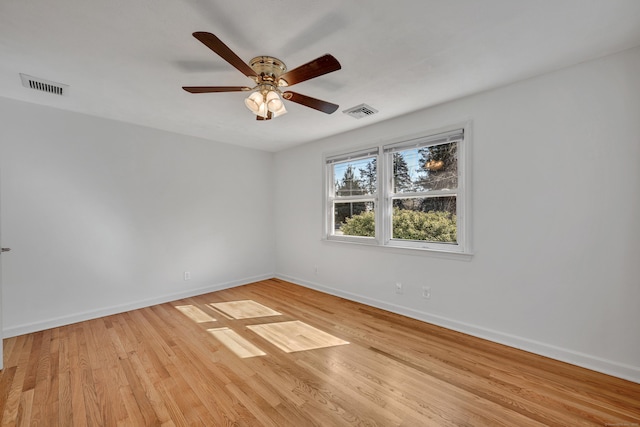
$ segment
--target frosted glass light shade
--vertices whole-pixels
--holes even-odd
[[[266,97],[266,103],[268,110],[272,112],[274,118],[287,112],[283,102],[275,91],[269,91]]]
[[[259,115],[265,115],[259,113],[263,112],[262,113],[266,110],[262,94],[259,92],[255,92],[245,99],[245,104],[249,110],[251,110],[254,114]]]

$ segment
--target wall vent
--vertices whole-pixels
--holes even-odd
[[[24,87],[45,92],[62,96],[67,95],[68,90],[69,86],[64,84],[59,83],[35,77],[20,73],[21,80]]]
[[[360,104],[360,105],[353,107],[343,111],[343,113],[355,118],[360,119],[378,113],[378,111],[370,106],[365,104]]]

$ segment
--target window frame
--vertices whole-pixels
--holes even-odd
[[[386,141],[348,152],[343,151],[323,155],[324,186],[323,197],[324,215],[323,240],[369,245],[378,247],[398,249],[402,251],[432,253],[471,255],[470,227],[471,221],[471,181],[470,160],[471,122],[467,121],[458,124]],[[344,161],[370,157],[372,152],[376,152],[376,192],[372,197],[352,196],[339,198],[341,202],[351,198],[355,201],[374,201],[375,237],[349,236],[333,234],[334,218],[334,202],[338,199],[335,195],[334,170],[333,165]],[[461,138],[449,142],[457,141],[458,181],[456,190],[436,190],[401,193],[393,193],[393,153],[413,148],[426,147],[447,143],[443,138],[455,136],[456,132],[462,134]],[[416,197],[424,196],[431,197],[456,195],[457,243],[444,243],[396,239],[392,238],[392,225],[393,199],[405,196]],[[369,156],[361,155],[368,152]]]

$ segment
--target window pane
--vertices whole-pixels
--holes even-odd
[[[457,167],[458,143],[454,142],[427,147],[409,149],[393,153],[393,192],[397,193],[449,189],[457,189],[458,171]]]
[[[419,191],[420,174],[422,170],[419,165],[419,153],[417,148],[414,148],[393,153],[393,192],[397,193]]]
[[[375,237],[374,202],[370,201],[362,201],[364,202],[334,203],[334,235],[347,235],[356,236]]]
[[[376,162],[376,157],[371,157],[347,162],[337,163],[333,165],[333,180],[335,188],[335,195],[338,197],[375,194],[376,190]]]
[[[399,239],[447,243],[457,243],[456,196],[447,196],[445,197],[432,197],[393,199],[392,238]]]

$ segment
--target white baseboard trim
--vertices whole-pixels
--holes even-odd
[[[274,277],[274,273],[268,273],[260,275],[194,289],[187,290],[182,292],[167,294],[160,296],[119,305],[93,310],[80,312],[47,320],[14,326],[3,329],[3,337],[7,338],[26,334],[62,326],[138,309],[204,294],[269,279]]]
[[[480,327],[441,316],[431,314],[364,296],[347,292],[294,277],[278,273],[274,277],[322,292],[358,302],[439,326],[536,354],[634,382],[640,383],[640,367],[620,363],[564,348],[486,328]]]

